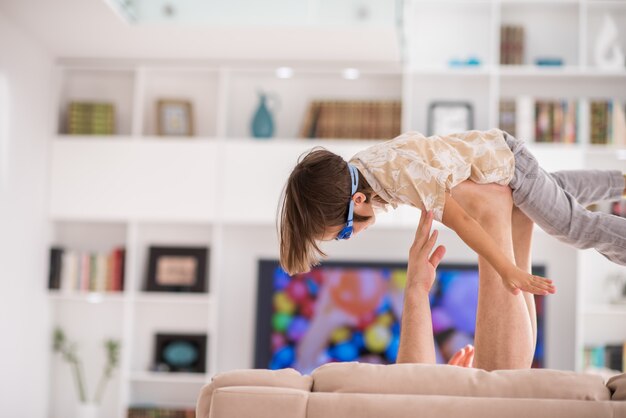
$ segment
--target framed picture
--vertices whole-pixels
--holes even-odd
[[[155,342],[154,371],[169,372],[205,373],[206,369],[206,358],[207,334],[181,334],[157,333],[155,336]]]
[[[146,290],[151,291],[176,292],[187,292],[202,293],[207,291],[207,272],[208,256],[209,250],[205,247],[166,247],[150,246],[149,251],[148,270]]]
[[[454,102],[438,101],[430,104],[428,111],[428,135],[446,135],[465,131],[472,130],[474,125],[473,108],[471,103],[465,102]]]
[[[181,100],[159,100],[157,103],[157,129],[158,135],[165,136],[193,136],[193,121],[192,106],[189,101]]]

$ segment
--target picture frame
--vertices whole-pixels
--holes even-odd
[[[428,110],[428,136],[435,135],[446,135],[474,129],[474,122],[473,107],[471,103],[462,101],[435,101],[430,104]]]
[[[207,334],[156,333],[155,336],[153,371],[161,372],[206,373],[206,358],[207,338]]]
[[[205,247],[172,247],[150,246],[148,253],[148,264],[146,284],[146,290],[150,292],[177,292],[204,293],[208,292],[207,279],[209,249]]]
[[[191,102],[186,100],[161,99],[157,101],[157,132],[159,136],[194,136],[193,115],[193,108]]]

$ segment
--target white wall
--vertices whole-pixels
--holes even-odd
[[[0,332],[2,343],[0,350],[0,416],[17,418],[37,418],[46,416],[50,337],[48,333],[48,302],[46,296],[48,224],[47,217],[47,146],[51,131],[50,102],[52,79],[52,60],[49,54],[20,30],[0,12]]]

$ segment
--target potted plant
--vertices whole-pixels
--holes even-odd
[[[93,398],[88,398],[83,375],[82,364],[77,354],[77,344],[73,342],[68,341],[63,330],[57,327],[54,331],[53,342],[53,348],[55,353],[59,353],[66,362],[71,366],[78,392],[80,403],[77,409],[76,418],[97,418],[98,408],[101,401],[107,384],[119,364],[119,351],[120,345],[119,341],[112,339],[108,339],[104,341],[104,346],[107,356],[107,360],[101,377],[98,384]]]

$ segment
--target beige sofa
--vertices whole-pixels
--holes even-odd
[[[505,370],[490,372],[444,365],[405,364],[395,365],[373,365],[352,362],[327,364],[317,369],[309,376],[303,375],[292,369],[275,371],[263,370],[237,370],[216,375],[201,391],[197,405],[196,418],[241,418],[245,417],[272,418],[321,418],[344,417],[354,418],[387,417],[402,418],[407,417],[518,417],[522,418],[563,417],[596,417],[626,418],[626,373],[615,377],[605,384],[602,377],[555,370]]]

